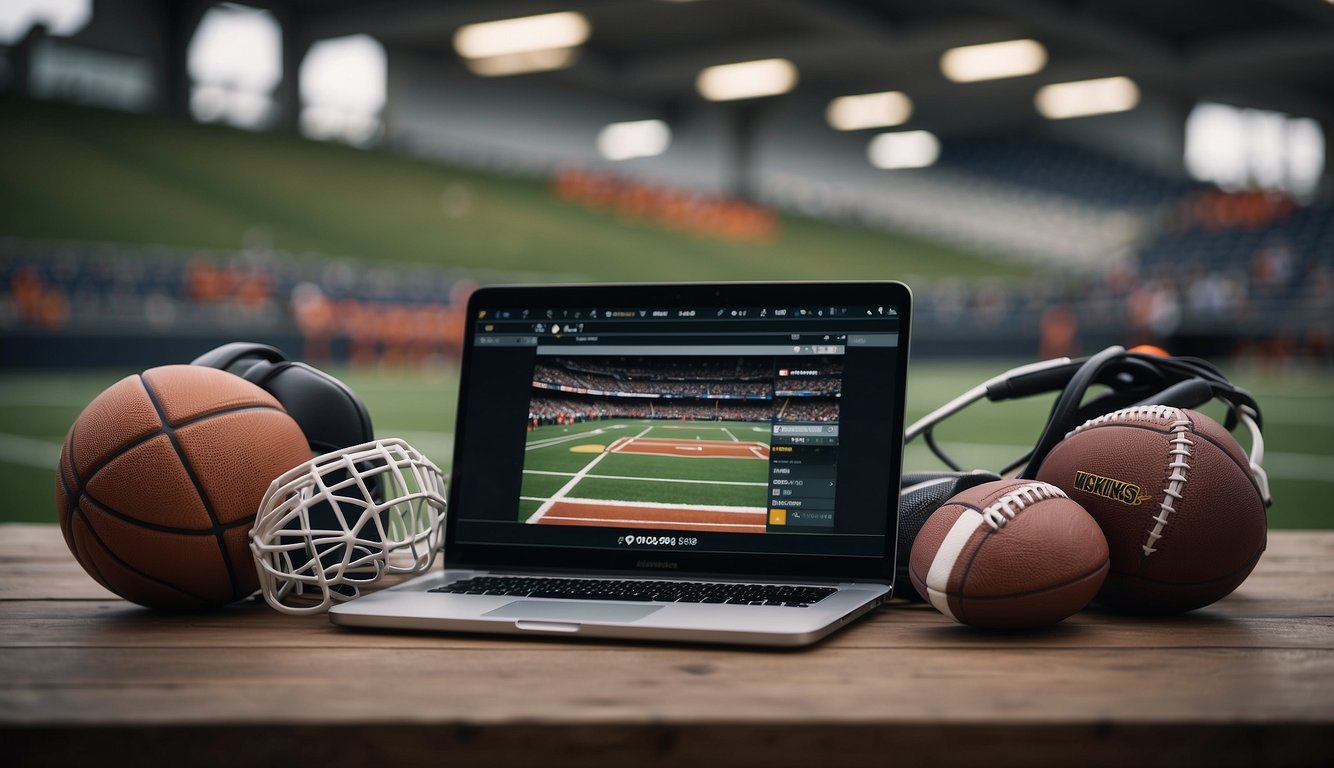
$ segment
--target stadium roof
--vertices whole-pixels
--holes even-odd
[[[587,17],[592,32],[572,68],[535,75],[566,86],[669,107],[696,98],[695,77],[706,66],[769,57],[789,58],[800,71],[799,92],[816,99],[889,89],[911,93],[919,114],[942,126],[993,127],[1033,119],[1032,94],[1043,84],[1118,75],[1130,76],[1147,92],[1180,101],[1183,111],[1199,99],[1267,109],[1332,122],[1334,109],[1334,0],[910,0],[568,0],[456,0],[446,3],[429,0],[253,0],[246,4],[270,8],[308,40],[363,33],[376,37],[391,50],[408,50],[463,67],[452,45],[453,32],[466,23],[576,9]],[[1036,38],[1048,51],[1048,65],[1035,75],[973,83],[951,83],[940,71],[940,56],[951,47],[1019,38]]]

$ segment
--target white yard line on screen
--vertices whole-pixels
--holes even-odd
[[[601,518],[592,518],[561,515],[563,516],[554,516],[550,519],[577,522],[586,522],[601,525],[611,522],[618,526],[637,525],[649,526],[657,528],[663,527],[663,520],[618,519],[611,521]],[[681,524],[699,528],[719,527],[724,528],[751,528],[762,531],[766,528],[766,524],[698,522]],[[683,530],[691,530],[690,527]]]
[[[606,430],[598,428],[589,431],[583,432],[551,438],[547,438],[531,442],[526,445],[525,451],[530,451],[535,449],[547,447],[592,436],[598,436],[604,434]]]
[[[729,430],[726,428],[721,428],[723,433],[727,435],[732,441],[736,442],[740,442],[738,438]]]
[[[746,507],[730,505],[717,505],[643,501],[626,501],[569,497],[561,499],[567,503],[588,506],[596,506],[620,508],[649,509],[719,512],[762,516],[767,515],[767,509],[762,507]]]
[[[601,452],[573,476],[570,480],[548,499],[528,518],[527,523],[536,523],[558,501],[567,495],[595,466],[612,452],[607,450]],[[641,437],[651,429],[650,426],[630,440]]]
[[[595,474],[586,474],[587,479],[623,480],[627,481],[717,485],[728,486],[767,487],[769,483],[763,482],[735,481],[706,480],[671,478],[627,476]],[[524,474],[572,477],[575,473],[532,470],[524,470]]]

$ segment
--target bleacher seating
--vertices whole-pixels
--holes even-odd
[[[1061,268],[1081,268],[1096,265],[1110,253],[1132,245],[1144,236],[1154,207],[1195,185],[1168,181],[1090,151],[1035,139],[994,138],[945,141],[939,163],[927,168],[852,177],[835,182],[781,171],[760,174],[761,199],[777,208],[884,229],[904,231],[987,254]]]
[[[474,282],[451,271],[435,267],[370,264],[288,254],[255,248],[225,252],[105,244],[63,243],[0,238],[0,331],[25,330],[83,336],[112,333],[147,338],[165,333],[232,340],[246,336],[284,335],[303,338],[307,359],[328,359],[335,341],[357,362],[402,362],[456,358],[461,345],[461,306]]]
[[[1328,360],[1334,350],[1334,199],[1304,205],[1268,193],[1229,194],[1199,183],[1164,178],[1084,148],[1031,138],[995,137],[946,141],[936,167],[823,183],[789,173],[760,173],[756,179],[763,201],[779,209],[955,242],[975,252],[1002,254],[1042,265],[1028,280],[920,278],[886,269],[886,276],[910,279],[918,296],[918,337],[921,353],[1030,355],[1051,306],[1068,307],[1085,351],[1102,343],[1213,339],[1198,351],[1226,354],[1265,347]],[[256,242],[234,252],[0,239],[0,331],[174,333],[196,331],[235,338],[276,329],[306,339],[308,356],[348,355],[357,361],[453,359],[461,345],[458,305],[469,283],[465,277],[436,265],[395,265],[286,254]]]
[[[1202,187],[1199,183],[1176,179],[1168,179],[1134,166],[1130,162],[1110,157],[1092,150],[1060,142],[1029,137],[981,137],[951,140],[944,145],[938,167],[1063,197],[1095,206],[1142,210],[1151,209]]]

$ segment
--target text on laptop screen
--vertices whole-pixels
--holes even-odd
[[[879,305],[834,306],[790,304],[734,306],[477,306],[470,320],[472,356],[462,419],[466,424],[467,482],[452,499],[456,541],[496,546],[561,547],[667,553],[692,552],[880,558],[893,517],[885,471],[902,448],[893,387],[901,380],[900,307]]]

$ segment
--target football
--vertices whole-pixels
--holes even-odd
[[[1244,450],[1222,425],[1200,412],[1165,406],[1143,406],[1117,411],[1089,421],[1071,432],[1045,459],[1036,477],[1057,486],[1086,508],[1104,532],[1110,549],[1111,570],[1096,602],[1112,609],[1145,614],[1179,613],[1208,605],[1231,593],[1252,571],[1265,548],[1267,527],[1265,504]]]
[[[1102,586],[1109,569],[1109,552],[1103,535],[1090,515],[1060,489],[1044,482],[1000,479],[958,493],[932,514],[919,532],[910,552],[909,578],[919,593],[941,612],[963,624],[992,629],[1031,629],[1058,623],[1086,606]]]

